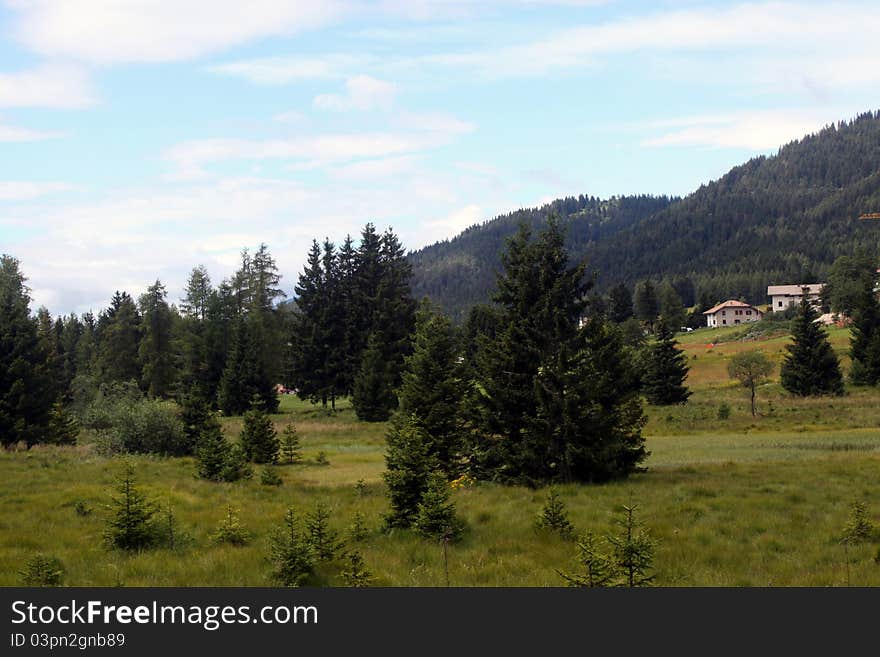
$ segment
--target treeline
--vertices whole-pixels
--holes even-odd
[[[415,277],[414,290],[431,296],[458,319],[465,317],[469,305],[489,301],[492,279],[505,238],[514,232],[513,216],[527,217],[537,228],[555,211],[569,220],[568,251],[573,259],[585,258],[598,273],[597,288],[603,291],[620,282],[633,288],[639,280],[665,278],[674,283],[685,305],[708,304],[730,298],[742,298],[753,304],[765,303],[767,285],[824,281],[835,258],[876,245],[879,235],[873,224],[856,221],[859,214],[880,209],[880,112],[867,112],[848,122],[840,122],[781,148],[775,156],[754,158],[681,200],[658,198],[652,208],[651,197],[626,197],[604,201],[564,199],[539,209],[525,210],[473,227],[452,240],[433,245],[411,255]],[[603,203],[612,206],[605,221],[578,220],[578,211],[590,218]]]

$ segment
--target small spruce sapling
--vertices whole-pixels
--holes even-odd
[[[648,573],[653,567],[653,559],[655,547],[655,543],[636,519],[635,514],[638,504],[621,505],[622,518],[615,519],[615,523],[619,528],[619,534],[608,537],[617,567],[623,579],[620,585],[630,587],[640,587],[649,586],[653,583],[654,575]]]
[[[312,512],[306,515],[307,542],[317,561],[329,561],[333,559],[341,547],[337,532],[329,526],[330,512],[324,503],[319,501]]]
[[[282,586],[291,587],[297,587],[302,585],[307,581],[314,571],[314,556],[306,536],[300,528],[298,519],[293,509],[288,508],[281,526],[274,531],[270,538],[270,554],[269,559],[272,566],[271,579]]]
[[[228,505],[226,514],[211,537],[212,542],[220,544],[224,543],[236,546],[241,546],[245,545],[251,541],[252,535],[240,522],[236,509],[232,506]]]
[[[460,537],[464,529],[462,521],[456,515],[454,505],[450,498],[451,494],[449,485],[443,472],[436,471],[429,474],[427,488],[418,505],[416,517],[413,526],[419,534],[427,538],[442,539],[446,541],[455,541]]]
[[[293,464],[301,462],[302,458],[300,440],[296,428],[291,422],[286,427],[282,435],[281,442],[281,459],[286,464]]]
[[[355,588],[361,588],[369,586],[372,579],[372,574],[366,569],[362,555],[357,551],[352,551],[347,554],[348,564],[341,574],[345,586]]]
[[[860,500],[854,500],[850,506],[850,512],[848,520],[843,530],[841,542],[848,544],[853,544],[870,541],[874,533],[874,528],[873,524],[868,517],[866,504]]]
[[[130,462],[125,461],[116,481],[116,496],[111,498],[113,513],[108,522],[105,537],[113,547],[129,551],[141,550],[152,546],[156,539],[156,532],[152,522],[157,508],[137,488],[134,475],[134,469]]]
[[[276,467],[271,465],[266,465],[261,469],[260,484],[267,486],[280,486],[283,484],[283,480],[277,471]]]
[[[557,571],[559,575],[573,587],[589,587],[594,588],[611,586],[616,576],[616,565],[613,558],[599,548],[594,532],[587,531],[580,536],[577,542],[577,557],[581,567],[580,572],[573,574]]]
[[[35,587],[51,587],[62,586],[65,572],[64,564],[57,557],[40,554],[36,554],[27,561],[23,570],[19,572],[21,582],[24,586]]]
[[[360,542],[366,539],[369,534],[369,529],[366,524],[364,516],[360,511],[355,511],[352,523],[349,527],[349,539],[353,542]]]
[[[535,525],[536,530],[541,531],[550,531],[555,532],[565,539],[570,539],[574,537],[575,533],[575,528],[569,519],[565,505],[555,487],[551,487],[544,505],[536,520]]]

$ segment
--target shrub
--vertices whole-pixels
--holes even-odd
[[[730,405],[726,402],[720,402],[718,409],[717,416],[719,420],[727,420],[730,416],[731,410]]]
[[[255,406],[244,414],[244,425],[239,439],[247,459],[260,464],[277,463],[280,444],[271,419],[255,402]]]
[[[57,557],[40,554],[36,554],[27,561],[24,568],[20,573],[21,582],[24,586],[41,587],[53,587],[62,585],[65,572],[64,564]]]
[[[325,451],[319,451],[315,459],[316,464],[322,466],[329,466],[330,462]]]
[[[864,542],[871,540],[874,532],[874,527],[867,515],[867,508],[865,503],[860,500],[855,500],[851,503],[849,517],[843,531],[842,541],[849,544]]]
[[[537,531],[548,530],[557,533],[564,538],[568,539],[573,538],[575,531],[574,526],[569,519],[565,505],[555,488],[551,487],[544,505],[535,522],[535,527]]]
[[[77,515],[84,517],[90,515],[92,512],[92,508],[86,500],[80,499],[74,503],[74,509]]]
[[[445,476],[441,471],[435,471],[429,477],[426,491],[418,505],[417,513],[413,526],[419,534],[425,537],[453,541],[459,538],[464,528],[462,521],[456,517],[454,504],[450,501],[450,488]]]

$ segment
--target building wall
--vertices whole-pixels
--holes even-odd
[[[734,308],[724,308],[711,315],[707,315],[707,326],[712,327],[716,327],[730,326],[759,321],[762,317],[762,313],[754,308]]]
[[[771,307],[774,312],[780,312],[785,310],[789,307],[799,305],[801,301],[801,295],[774,295],[772,298]],[[817,306],[821,304],[820,294],[811,292],[809,298],[812,305]]]

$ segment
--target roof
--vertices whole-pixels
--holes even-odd
[[[767,291],[768,296],[777,296],[782,295],[795,296],[802,297],[802,288],[806,287],[809,288],[810,294],[817,294],[821,292],[824,287],[825,283],[808,283],[810,284],[768,286]]]
[[[747,308],[752,309],[761,314],[761,311],[755,307],[742,301],[734,300],[728,300],[717,305],[701,314],[713,314],[722,309],[729,308]]]

